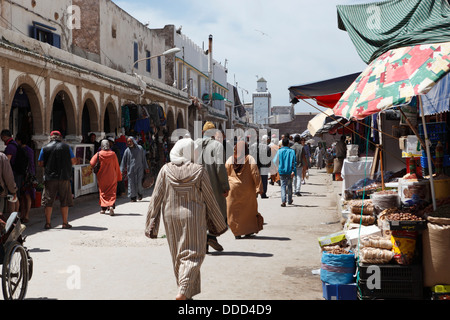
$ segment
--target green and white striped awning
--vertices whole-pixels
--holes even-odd
[[[351,5],[338,5],[338,28],[347,31],[356,48],[358,53],[364,62],[368,64],[385,52],[397,48],[420,44],[440,43],[450,41],[450,6],[447,0],[392,0],[380,2]]]

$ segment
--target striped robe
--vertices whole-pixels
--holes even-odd
[[[228,229],[214,195],[208,175],[201,165],[190,163],[179,165],[168,163],[162,167],[156,181],[154,189],[149,205],[145,229],[146,237],[157,238],[162,214],[169,247],[172,258],[173,266],[179,292],[189,298],[200,293],[200,268],[206,254],[207,240],[207,230],[211,234],[218,236],[222,234]]]

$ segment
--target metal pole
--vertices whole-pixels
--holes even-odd
[[[209,65],[208,63],[209,69],[209,81],[210,103],[210,107],[212,107],[213,97],[213,57],[212,53],[213,47],[213,37],[211,34],[209,37],[209,52],[208,50],[209,56]]]
[[[425,142],[427,157],[428,166],[430,175],[430,183],[432,200],[433,206],[433,210],[436,211],[437,209],[435,193],[434,179],[433,176],[432,161],[430,149],[430,142],[428,138],[427,128],[426,125],[425,118],[422,101],[421,99],[418,99],[419,104],[422,117],[422,121],[424,132],[425,138]]]

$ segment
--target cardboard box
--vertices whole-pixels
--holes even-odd
[[[380,228],[376,225],[366,226],[361,225],[361,228],[351,229],[346,231],[345,235],[347,239],[351,246],[357,246],[358,244],[359,239],[361,236],[361,238],[365,236],[374,235],[382,236],[382,232]]]
[[[339,231],[341,232],[334,233],[326,236],[320,237],[318,239],[320,247],[331,245],[341,242],[341,241],[346,239],[346,236],[344,231]]]
[[[422,151],[420,143],[418,140],[417,136],[413,135],[409,135],[411,136],[401,137],[403,138],[407,138],[404,140],[404,144],[402,150],[402,157],[405,158],[415,157],[419,157],[422,155]]]

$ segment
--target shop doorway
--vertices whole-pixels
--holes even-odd
[[[60,132],[64,138],[68,133],[68,128],[67,115],[64,103],[66,98],[65,93],[62,91],[56,95],[53,105],[52,114],[50,125],[50,130],[53,131],[55,130]]]
[[[177,117],[176,129],[184,129],[184,122],[182,113],[179,113]]]
[[[98,132],[99,130],[98,126],[97,115],[95,105],[92,100],[88,99],[87,99],[83,107],[81,123],[82,135],[84,139],[88,139],[87,138],[90,132]]]
[[[73,104],[71,98],[65,91],[61,90],[56,95],[53,102],[51,117],[50,122],[50,131],[56,130],[61,132],[62,136],[65,137],[68,135],[76,135],[77,131],[77,120],[75,116]]]
[[[30,145],[34,132],[33,123],[33,119],[30,101],[28,95],[25,91],[23,87],[19,87],[16,92],[13,100],[11,106],[9,121],[9,128],[14,138],[19,131],[25,134],[27,141],[25,141],[27,145]]]
[[[119,135],[118,134],[118,119],[117,114],[115,111],[114,105],[112,103],[108,103],[108,104],[105,111],[103,125],[103,130],[108,136],[108,134],[112,134],[115,136]]]

